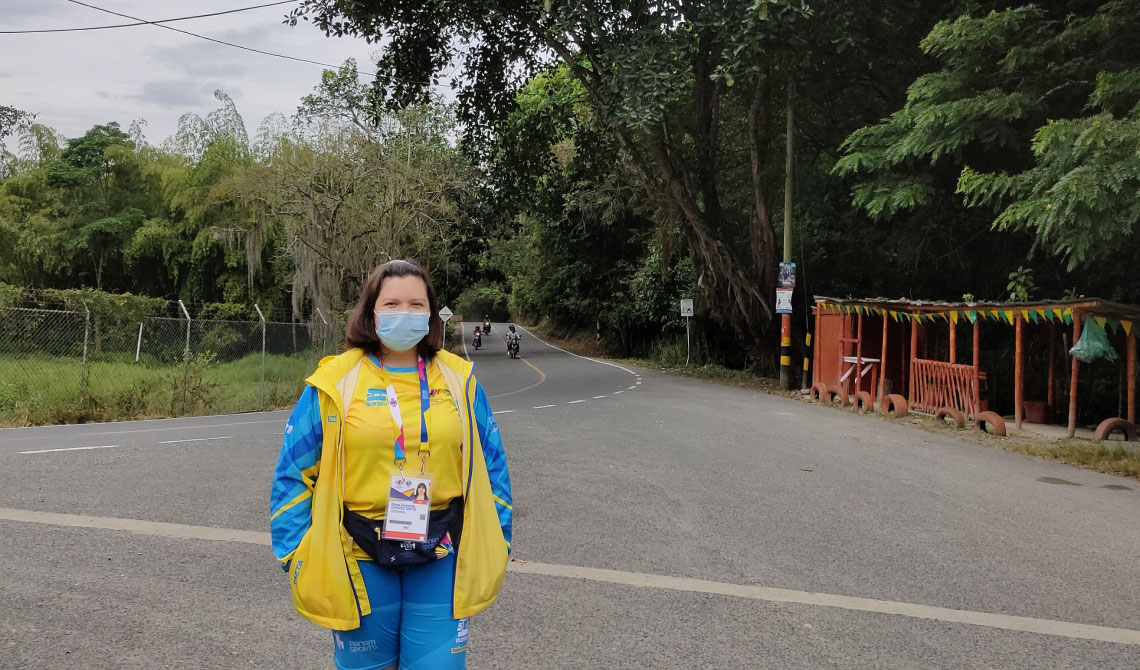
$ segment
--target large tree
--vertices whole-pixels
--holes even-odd
[[[906,218],[913,212],[928,223],[950,217],[977,221],[977,249],[994,250],[991,228],[1022,236],[1031,246],[1064,262],[1069,270],[1083,270],[1075,277],[1057,276],[1058,287],[1109,292],[1115,298],[1137,300],[1139,287],[1130,268],[1140,257],[1132,240],[1140,212],[1140,48],[1133,37],[1140,28],[1140,4],[1126,1],[1096,2],[1073,0],[965,15],[938,23],[921,44],[938,67],[912,82],[905,104],[879,123],[858,130],[847,139],[836,171],[855,177],[854,203],[878,218]],[[1026,260],[1021,255],[1005,261],[1015,266]]]
[[[697,265],[707,303],[755,349],[767,349],[759,336],[772,321],[777,252],[769,201],[784,158],[772,148],[773,124],[791,67],[789,33],[809,12],[801,0],[732,0],[717,2],[501,2],[494,0],[447,0],[426,4],[412,0],[364,3],[347,0],[305,0],[292,17],[310,19],[329,34],[352,34],[387,43],[378,63],[376,85],[388,101],[398,105],[421,97],[446,68],[457,65],[459,97],[474,145],[514,103],[514,92],[525,78],[556,61],[567,66],[607,129],[628,155],[650,197],[660,205],[662,226],[678,228]],[[726,137],[747,148],[743,163],[725,154]]]

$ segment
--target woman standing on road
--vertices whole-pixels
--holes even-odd
[[[339,669],[462,670],[466,661],[467,618],[491,606],[498,594],[507,565],[511,536],[511,493],[506,461],[497,425],[470,363],[441,349],[443,327],[432,282],[424,270],[414,262],[395,260],[378,267],[368,279],[346,329],[347,351],[321,361],[289,418],[272,489],[271,526],[274,552],[289,576],[295,608],[307,619],[334,632],[334,661]]]

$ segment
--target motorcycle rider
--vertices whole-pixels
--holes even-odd
[[[489,315],[485,315],[483,322],[483,332],[487,333],[491,333],[491,323],[489,319]]]
[[[519,345],[519,340],[521,339],[521,335],[516,331],[515,327],[512,323],[508,328],[509,328],[507,335],[507,341],[508,357],[510,353],[513,345],[517,354]]]
[[[481,340],[482,332],[480,326],[477,325],[474,327],[473,344],[477,350],[481,347]]]

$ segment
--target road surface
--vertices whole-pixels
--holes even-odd
[[[895,423],[735,388],[584,359],[542,344],[524,330],[521,360],[508,359],[499,323],[478,352],[467,346],[504,433],[515,498],[514,558],[499,603],[471,623],[471,669],[620,668],[1138,668],[1140,664],[1140,490],[1138,483],[914,430]],[[286,581],[267,544],[267,495],[287,412],[4,430],[0,438],[0,668],[331,668],[331,636],[293,613]]]

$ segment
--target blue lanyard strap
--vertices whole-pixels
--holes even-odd
[[[376,356],[369,356],[381,371],[383,382],[387,382],[386,395],[389,408],[393,420],[395,436],[394,443],[394,450],[395,462],[399,464],[406,461],[405,442],[405,434],[402,414],[397,393],[387,374],[387,370],[382,362]],[[418,357],[417,367],[420,395],[420,413],[421,433],[419,451],[422,460],[426,460],[430,452],[428,437],[427,416],[430,409],[430,389],[428,381],[427,364],[422,357]]]

